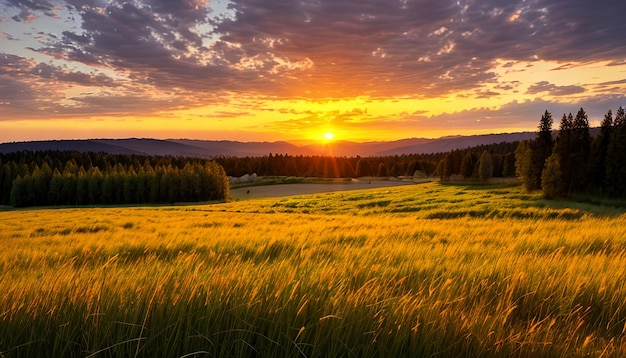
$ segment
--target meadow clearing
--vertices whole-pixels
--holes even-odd
[[[623,209],[563,201],[546,201],[513,185],[478,186],[426,184],[193,206],[37,209],[0,212],[0,356],[41,357],[254,357],[468,357],[617,357],[626,355],[626,217]]]

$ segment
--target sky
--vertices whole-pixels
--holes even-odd
[[[121,138],[177,138],[252,141],[303,141],[333,139],[363,142],[536,130],[544,110],[552,113],[556,129],[563,114],[585,109],[593,126],[597,126],[606,112],[626,105],[626,1],[620,0],[251,0],[0,0],[0,142],[57,139]]]

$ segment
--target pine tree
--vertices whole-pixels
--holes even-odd
[[[494,169],[494,165],[492,156],[489,151],[485,150],[481,155],[478,163],[478,167],[479,179],[483,182],[487,182],[493,175]]]
[[[562,180],[562,174],[560,170],[560,162],[559,157],[556,152],[550,156],[546,162],[545,167],[542,173],[542,182],[543,196],[549,199],[553,199],[558,197],[562,195],[564,187]]]
[[[76,200],[75,204],[80,205],[84,205],[88,203],[88,177],[85,169],[81,166],[79,169],[77,178],[76,179]]]
[[[572,187],[573,175],[573,169],[574,163],[572,154],[573,152],[573,132],[574,120],[571,113],[567,116],[564,114],[561,120],[559,131],[554,149],[559,161],[559,165],[561,176],[560,182],[564,184],[564,192],[569,193]]]
[[[359,177],[371,176],[372,175],[372,171],[371,166],[367,158],[359,158],[356,165],[356,176]]]
[[[52,176],[50,183],[50,187],[48,195],[50,204],[53,205],[57,205],[61,204],[62,198],[63,179],[61,174],[58,169],[59,168],[54,168]]]
[[[377,169],[377,177],[388,177],[389,175],[386,165],[382,162],[379,162]]]
[[[590,156],[589,171],[589,187],[595,191],[602,191],[605,183],[606,165],[607,154],[613,128],[613,122],[612,111],[609,110],[602,121],[601,126],[600,133],[593,139]]]
[[[449,153],[446,156],[443,160],[443,170],[441,174],[441,180],[449,180],[452,175],[460,173],[460,169],[462,158],[462,152],[458,150],[454,150]]]
[[[23,178],[19,174],[13,181],[10,194],[10,205],[18,207],[24,206],[23,198],[25,193],[25,187]]]
[[[588,165],[589,161],[591,145],[591,138],[589,130],[588,116],[582,107],[577,113],[573,123],[573,141],[571,150],[572,162],[571,189],[575,192],[582,192],[587,185],[589,176],[589,169]]]
[[[460,174],[466,179],[474,179],[473,176],[475,172],[476,163],[479,161],[476,155],[470,151],[468,151],[463,158],[460,169]]]
[[[92,167],[89,171],[88,175],[87,192],[87,200],[88,204],[103,204],[103,177],[101,172],[98,167]]]
[[[532,143],[532,158],[530,166],[530,174],[531,178],[529,180],[533,180],[532,187],[537,189],[541,188],[541,179],[546,160],[551,155],[554,144],[552,136],[552,127],[553,121],[551,113],[546,110],[540,121],[539,130],[534,141]]]
[[[606,175],[605,179],[608,192],[613,195],[622,197],[626,197],[626,114],[624,108],[620,107],[617,112],[615,117],[607,150],[607,155],[605,163],[606,167]]]
[[[515,151],[515,173],[518,179],[520,180],[527,191],[532,191],[538,189],[531,173],[532,149],[529,141],[521,141],[518,145]]]

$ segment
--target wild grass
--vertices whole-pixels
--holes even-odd
[[[0,352],[2,356],[133,357],[345,356],[524,357],[626,356],[626,215],[617,208],[562,202],[549,202],[515,187],[448,186],[432,183],[412,186],[189,207],[70,209],[0,212]]]

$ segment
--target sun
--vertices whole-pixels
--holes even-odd
[[[326,140],[327,141],[331,141],[335,138],[335,134],[331,132],[324,132],[323,135]]]

